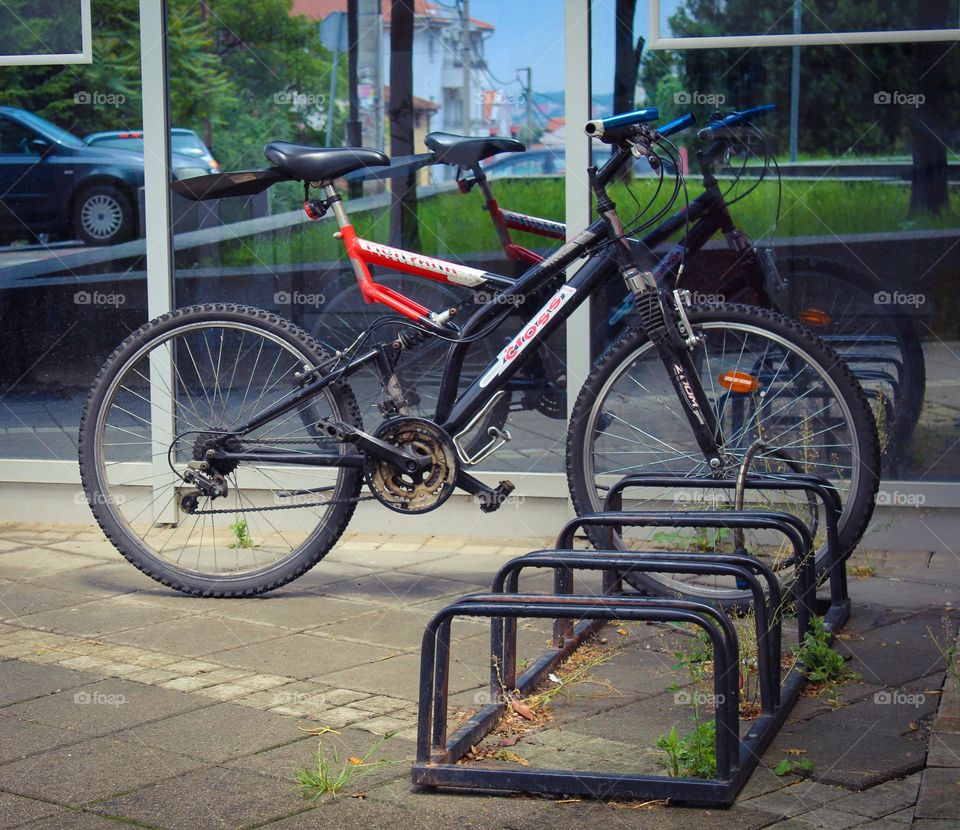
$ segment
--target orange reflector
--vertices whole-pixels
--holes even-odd
[[[736,371],[729,371],[719,375],[718,379],[720,384],[727,389],[733,392],[744,393],[748,393],[756,391],[760,385],[758,380],[748,373]]]
[[[828,325],[833,320],[828,313],[819,309],[811,308],[802,310],[799,315],[800,320],[808,326],[821,327]]]

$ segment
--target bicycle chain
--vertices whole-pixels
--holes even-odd
[[[301,503],[286,505],[279,505],[260,507],[248,507],[241,509],[223,509],[201,510],[194,511],[191,515],[218,515],[242,513],[263,512],[302,508],[355,503],[368,500],[374,500],[377,496],[369,495],[346,499],[338,499],[307,504]],[[310,439],[262,439],[255,442],[259,444],[294,444],[315,445],[317,441]]]

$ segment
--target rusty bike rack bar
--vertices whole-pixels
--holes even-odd
[[[775,511],[622,511],[622,494],[628,487],[691,487],[731,489],[738,485],[734,479],[696,479],[667,475],[635,475],[626,477],[609,490],[604,512],[580,516],[563,527],[555,550],[536,551],[511,560],[496,573],[492,593],[467,596],[445,608],[432,619],[423,637],[417,759],[412,771],[414,784],[436,789],[566,794],[670,800],[690,804],[728,807],[741,790],[802,692],[805,681],[801,666],[794,666],[780,683],[781,617],[785,602],[797,603],[799,640],[809,630],[811,614],[821,612],[832,637],[850,614],[843,553],[838,546],[839,495],[830,483],[813,476],[790,474],[776,477],[750,476],[740,483],[748,489],[804,490],[823,503],[826,543],[823,574],[817,575],[811,530],[796,516]],[[694,623],[708,632],[714,651],[718,766],[716,779],[707,779],[527,768],[497,768],[460,765],[456,762],[493,730],[507,708],[506,689],[526,696],[595,630],[616,619]],[[623,592],[623,575],[632,572],[680,573],[734,576],[756,608],[761,713],[743,738],[739,733],[738,643],[727,615],[707,603]],[[588,527],[605,528],[611,549],[617,532],[625,526],[670,527],[719,527],[774,530],[784,535],[793,547],[794,579],[786,596],[770,566],[742,553],[716,554],[618,550],[572,550],[575,532]],[[491,617],[491,701],[447,739],[447,710],[451,621],[458,616]],[[516,677],[516,624],[520,618],[554,618],[555,644]],[[554,569],[554,594],[518,594],[520,573],[529,567]],[[575,595],[573,573],[579,570],[604,572],[604,597]],[[817,603],[817,577],[830,577],[830,599]]]

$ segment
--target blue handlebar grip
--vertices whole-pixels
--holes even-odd
[[[584,129],[587,135],[598,138],[602,137],[605,131],[621,127],[659,120],[659,111],[656,107],[652,107],[616,115],[603,119],[597,119],[587,122]]]
[[[688,113],[656,129],[661,136],[666,137],[682,131],[692,126],[696,123],[696,118],[693,113]]]
[[[657,107],[652,107],[625,113],[611,116],[602,120],[604,129],[612,129],[618,127],[659,120],[659,112]]]
[[[719,126],[724,126],[731,127],[749,120],[754,116],[774,110],[777,106],[774,104],[766,104],[731,114],[719,122]]]

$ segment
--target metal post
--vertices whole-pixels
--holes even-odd
[[[568,240],[587,227],[591,217],[591,197],[586,171],[590,163],[590,139],[584,134],[583,126],[591,117],[591,53],[590,0],[564,0],[564,25],[565,29],[564,52],[565,65],[566,135],[565,217]],[[578,393],[590,370],[590,302],[588,298],[566,323],[567,411],[571,412]]]
[[[462,0],[462,32],[461,36],[462,84],[462,131],[464,135],[470,135],[472,131],[470,99],[471,91],[470,67],[471,63],[470,32],[469,0]]]
[[[526,67],[521,70],[526,72],[527,78],[525,93],[526,115],[526,142],[529,146],[533,140],[533,111],[532,88],[532,67]]]
[[[795,44],[792,49],[791,84],[790,131],[789,152],[790,162],[797,162],[798,153],[800,75],[801,47]],[[800,34],[802,30],[802,0],[794,0],[793,9],[793,34]]]
[[[170,133],[167,49],[167,0],[139,0],[143,99],[157,104],[143,107],[147,272],[147,314],[152,320],[173,308],[173,258],[171,209],[168,184],[172,177],[170,170]],[[175,434],[173,367],[169,351],[154,350],[150,357],[150,379],[151,441],[153,447],[168,446]],[[152,460],[154,488],[154,523],[171,524],[177,521],[177,512],[172,485],[158,483],[171,480],[165,454],[154,451]]]

